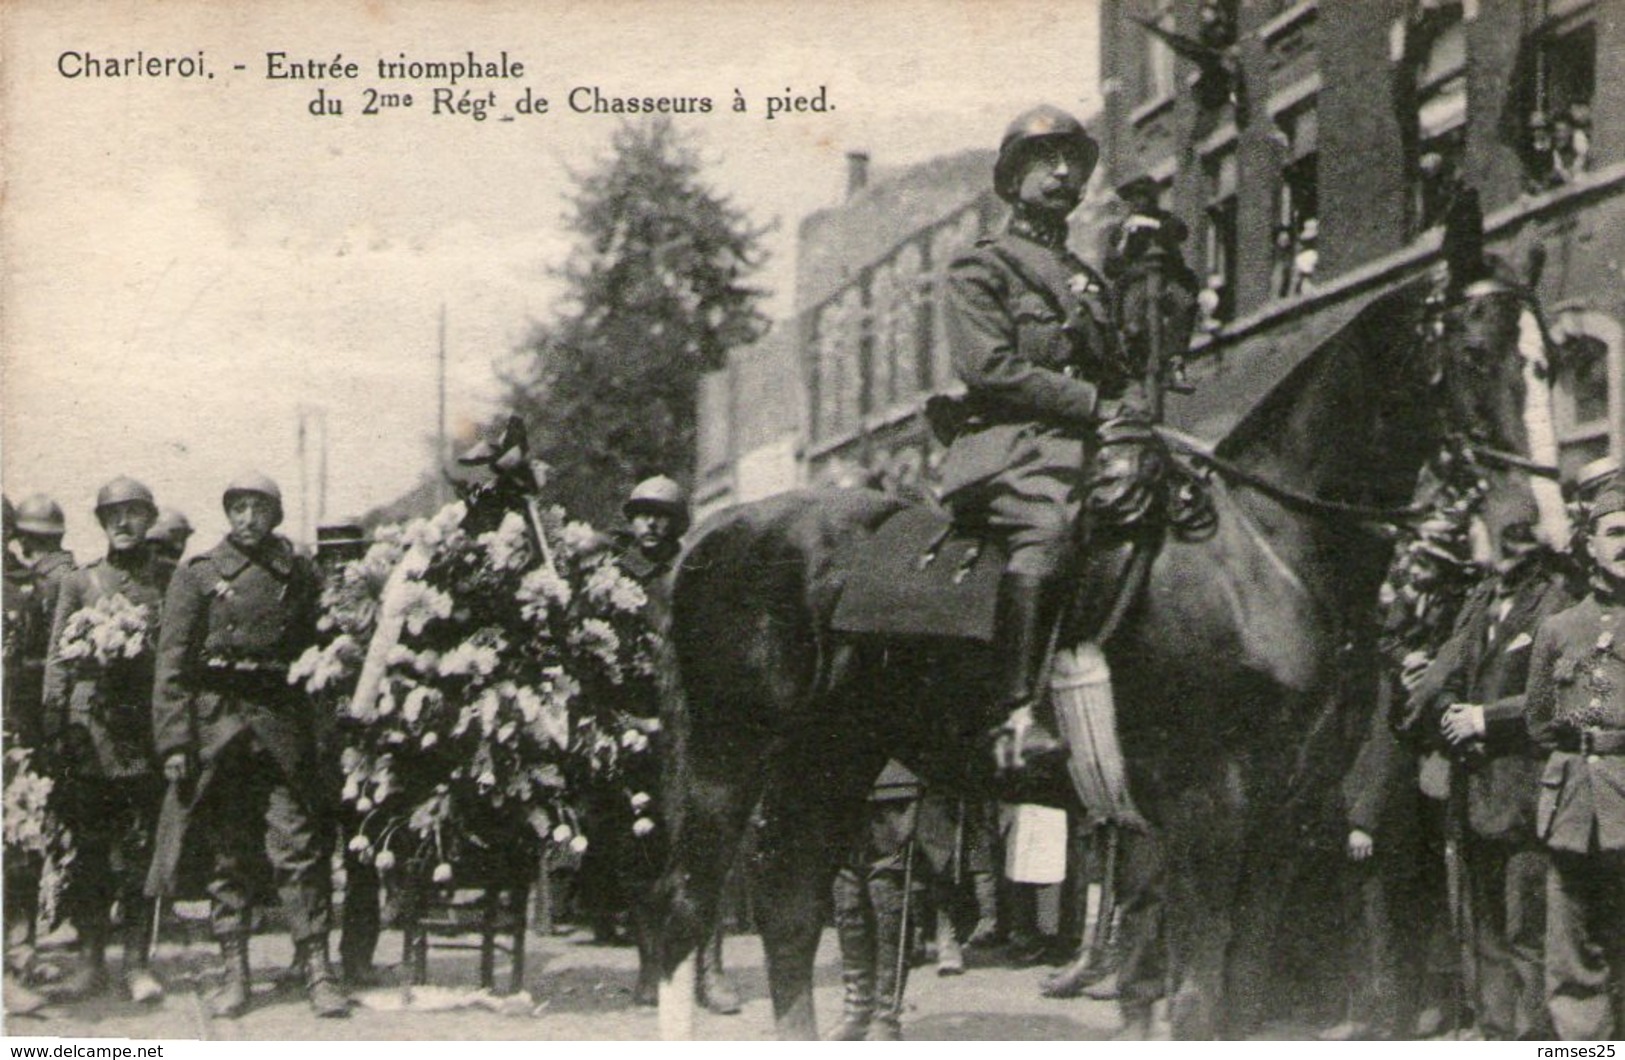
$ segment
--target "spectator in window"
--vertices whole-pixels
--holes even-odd
[[[1318,218],[1311,217],[1303,221],[1297,240],[1297,248],[1292,259],[1292,286],[1291,293],[1295,295],[1310,293],[1316,289],[1314,275],[1318,265]]]

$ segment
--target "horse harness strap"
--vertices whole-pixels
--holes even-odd
[[[1254,488],[1279,501],[1325,517],[1349,517],[1363,521],[1384,524],[1407,523],[1423,517],[1426,513],[1415,505],[1380,507],[1325,499],[1307,494],[1248,471],[1218,455],[1205,443],[1176,429],[1157,424],[1154,429],[1159,437],[1172,448],[1201,464],[1209,466],[1225,477]]]

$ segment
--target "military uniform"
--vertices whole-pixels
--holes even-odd
[[[151,722],[154,650],[163,606],[158,569],[146,547],[122,552],[111,552],[62,578],[50,639],[51,652],[46,671],[44,720],[47,739],[57,748],[62,813],[74,837],[75,853],[64,896],[65,911],[83,940],[104,938],[114,901],[121,905],[126,931],[126,956],[143,962],[147,946],[149,903],[143,899],[143,880],[150,861],[153,830],[163,791],[154,759]],[[149,644],[136,658],[116,660],[91,672],[78,670],[61,656],[63,630],[75,614],[117,595],[146,611]]]
[[[1543,622],[1535,639],[1526,711],[1531,738],[1551,753],[1540,775],[1535,827],[1551,852],[1552,868],[1547,890],[1546,979],[1549,1012],[1557,1035],[1564,1040],[1607,1040],[1625,1034],[1625,828],[1625,595],[1618,586],[1600,588],[1575,606]]]
[[[1055,241],[1029,225],[1014,224],[1009,232],[981,243],[949,266],[946,320],[951,361],[967,389],[966,423],[943,457],[940,492],[962,520],[979,520],[1008,533],[1011,572],[1043,577],[1055,573],[1065,560],[1065,542],[1082,507],[1082,478],[1104,392],[1128,385],[1116,364],[1105,280]]]
[[[898,762],[888,762],[874,783],[865,828],[849,850],[833,884],[834,917],[841,949],[845,1003],[842,1023],[830,1037],[835,1040],[896,1040],[900,1035],[900,1016],[908,969],[906,899],[907,880],[923,784]]]
[[[170,583],[158,656],[153,715],[159,757],[185,754],[200,769],[190,803],[190,841],[205,841],[213,850],[211,928],[221,940],[245,939],[251,927],[251,865],[261,841],[274,873],[284,915],[296,944],[327,937],[330,915],[329,838],[330,802],[315,757],[315,710],[303,693],[287,683],[288,665],[315,640],[319,601],[316,571],[284,538],[273,537],[251,556],[229,539],[182,565]],[[180,850],[160,848],[148,889],[168,892]],[[164,829],[178,843],[181,829]]]
[[[1466,822],[1463,853],[1472,908],[1478,966],[1476,1013],[1479,1030],[1491,1039],[1546,1037],[1543,961],[1547,859],[1533,829],[1539,762],[1524,725],[1525,688],[1528,681],[1533,635],[1541,622],[1574,603],[1565,575],[1547,561],[1532,556],[1507,573],[1485,579],[1467,598],[1452,634],[1431,666],[1442,677],[1432,698],[1430,717],[1459,702],[1482,706],[1486,754],[1471,753],[1464,758]],[[1428,676],[1420,687],[1434,687]]]

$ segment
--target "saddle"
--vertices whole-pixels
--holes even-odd
[[[903,509],[887,519],[878,530],[845,558],[846,577],[832,619],[832,628],[840,633],[941,637],[993,642],[998,590],[1007,555],[999,536],[988,528],[955,524],[947,510],[923,503]],[[1062,638],[1067,642],[1098,636],[1112,615],[1120,615],[1140,586],[1140,578],[1128,577],[1136,555],[1155,549],[1152,534],[1104,535],[1092,542],[1086,560],[1072,577],[1083,581],[1078,596],[1083,606],[1074,610]]]

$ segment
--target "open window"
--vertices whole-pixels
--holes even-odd
[[[1277,123],[1287,149],[1287,161],[1282,171],[1278,196],[1271,292],[1278,297],[1287,297],[1313,289],[1318,261],[1318,119],[1313,97],[1309,101],[1278,116]]]
[[[1609,452],[1609,425],[1625,417],[1625,409],[1610,407],[1625,391],[1625,380],[1616,378],[1625,368],[1625,336],[1619,323],[1609,315],[1584,306],[1557,307],[1552,316],[1551,336],[1558,348],[1553,361],[1554,418],[1562,464],[1571,470]]]
[[[1414,155],[1410,161],[1411,187],[1411,215],[1418,233],[1442,221],[1451,191],[1461,174],[1465,154],[1467,109],[1467,39],[1461,3],[1445,3],[1426,9],[1408,31],[1406,53],[1413,80]]]
[[[1208,188],[1204,220],[1205,268],[1202,294],[1198,297],[1203,316],[1199,325],[1205,330],[1213,330],[1234,317],[1237,268],[1237,155],[1233,145],[1209,155],[1203,162]]]
[[[1538,191],[1566,183],[1589,168],[1592,149],[1591,108],[1596,89],[1597,37],[1594,12],[1590,4],[1554,2],[1546,20],[1524,40],[1513,74],[1513,84],[1502,120],[1502,137],[1517,150],[1524,166],[1529,191]]]

